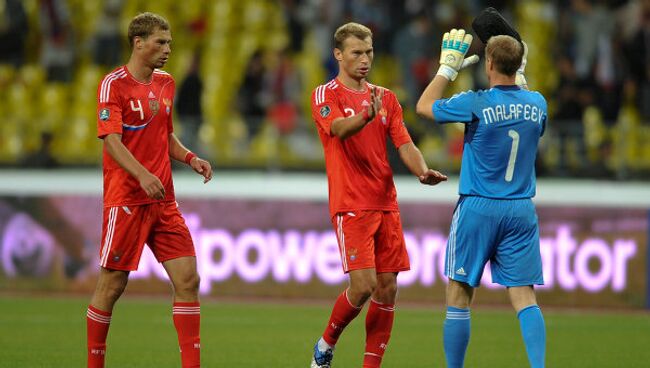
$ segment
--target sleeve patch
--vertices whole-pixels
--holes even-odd
[[[102,121],[107,121],[110,117],[110,110],[107,108],[103,108],[105,109],[101,109],[99,113],[99,119]]]
[[[330,106],[326,105],[322,107],[321,108],[319,112],[322,118],[326,118],[331,112]]]

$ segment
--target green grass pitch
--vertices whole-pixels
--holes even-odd
[[[206,300],[202,302],[202,367],[247,367],[308,367],[313,344],[321,332],[329,315],[331,300],[319,304],[248,302],[237,303]],[[88,299],[79,297],[20,297],[0,295],[0,367],[85,367],[85,312]],[[544,311],[547,327],[547,367],[569,368],[576,367],[648,367],[650,360],[650,313],[622,312],[566,311],[549,309]],[[115,307],[108,343],[107,367],[181,367],[171,316],[171,302],[159,298],[145,299],[126,296]],[[441,338],[444,313],[441,307],[398,306],[395,325],[383,368],[445,367]],[[472,312],[472,334],[465,367],[519,368],[528,366],[515,314],[507,309],[482,308],[478,304]],[[360,367],[363,352],[364,318],[364,313],[348,327],[339,341],[333,366],[343,368]]]

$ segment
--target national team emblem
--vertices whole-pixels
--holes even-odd
[[[350,248],[348,251],[349,256],[350,260],[351,261],[355,261],[357,257],[358,250],[355,248]]]
[[[157,100],[149,100],[149,104],[150,110],[151,110],[153,115],[157,114],[157,113],[159,110],[159,101]]]
[[[112,260],[113,258],[113,262],[119,262],[121,258],[122,253],[120,252],[114,252],[113,255]]]
[[[381,120],[384,125],[386,125],[387,121],[386,116],[387,118],[387,112],[385,108],[383,107],[382,107],[379,112],[380,117],[381,115]]]
[[[323,106],[320,110],[320,113],[321,117],[325,118],[329,115],[331,111],[330,107],[326,105],[327,106]]]
[[[103,108],[105,109],[100,110],[99,115],[99,119],[102,121],[106,121],[108,120],[110,116],[110,112],[108,108]]]
[[[171,100],[166,98],[163,98],[163,103],[165,106],[165,110],[167,114],[170,114],[171,108]]]

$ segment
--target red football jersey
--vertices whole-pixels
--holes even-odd
[[[359,132],[343,141],[332,134],[330,129],[333,120],[341,117],[346,118],[363,112],[370,102],[370,84],[366,83],[366,88],[362,91],[353,90],[344,86],[337,78],[328,83],[317,87],[312,94],[312,117],[316,123],[324,150],[329,189],[330,215],[342,212],[361,210],[376,210],[397,211],[398,208],[392,170],[388,162],[386,144],[389,135],[396,148],[412,141],[403,121],[402,109],[394,94],[386,88],[382,102],[383,107],[379,114]]]
[[[138,81],[129,73],[126,66],[122,66],[105,76],[98,88],[98,137],[102,138],[111,133],[121,134],[123,144],[144,167],[160,179],[165,189],[165,197],[162,201],[149,198],[144,190],[140,187],[139,182],[120,166],[104,148],[103,157],[104,207],[145,204],[154,202],[175,200],[171,171],[171,164],[168,149],[169,134],[173,133],[172,116],[172,109],[176,83],[168,73],[158,70],[154,70],[151,82],[146,84]]]

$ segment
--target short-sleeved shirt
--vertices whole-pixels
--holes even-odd
[[[517,199],[534,197],[536,188],[535,163],[539,139],[544,133],[547,117],[547,102],[540,93],[521,89],[517,86],[496,86],[488,90],[470,91],[457,94],[448,99],[437,100],[432,107],[434,118],[439,123],[457,122],[466,123],[459,191],[459,195],[472,195],[498,199]]]
[[[312,92],[312,115],[317,127],[324,151],[328,180],[330,212],[331,217],[341,212],[364,210],[398,211],[396,195],[392,171],[387,158],[387,137],[391,139],[396,148],[412,141],[404,124],[402,109],[395,95],[387,89],[383,98],[383,108],[377,116],[357,133],[343,141],[331,132],[331,123],[338,118],[347,118],[364,112],[371,100],[369,83],[363,91],[353,90],[343,85],[337,78],[318,87]]]
[[[126,66],[122,66],[105,76],[98,87],[97,125],[98,137],[103,139],[106,135],[114,133],[122,135],[122,142],[131,153],[147,170],[160,179],[165,189],[165,199],[159,200],[149,198],[136,179],[120,166],[104,148],[103,157],[104,207],[135,205],[175,200],[169,153],[169,134],[173,133],[172,111],[175,88],[175,83],[170,74],[160,70],[154,70],[151,82],[147,83],[139,82],[131,75]]]

